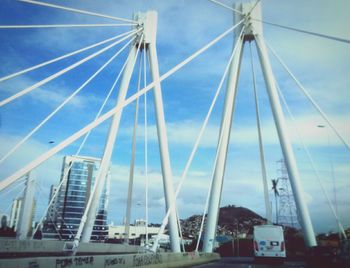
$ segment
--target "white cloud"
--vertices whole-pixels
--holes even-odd
[[[162,74],[232,25],[232,13],[208,1],[118,1],[107,0],[98,3],[92,0],[86,1],[64,1],[59,4],[96,11],[117,16],[129,18],[133,11],[155,8],[159,11],[158,48],[160,65]],[[266,26],[265,31],[266,37],[277,51],[310,91],[325,110],[348,141],[350,136],[348,125],[349,112],[347,111],[348,87],[348,48],[329,41],[281,30]],[[49,58],[95,42],[113,35],[119,30],[111,29],[91,31],[61,30],[52,31],[48,29],[22,33],[21,39],[26,50],[32,52],[25,55],[17,54],[15,43],[5,39],[4,53],[8,53],[2,72],[20,69],[33,64],[37,59],[36,54]],[[285,2],[272,1],[263,3],[264,18],[269,21],[339,36],[349,37],[345,27],[348,23],[347,8],[348,2],[339,0],[336,4],[316,1],[305,3],[301,1]],[[236,145],[234,155],[241,158],[229,163],[222,204],[233,203],[250,207],[263,212],[261,185],[256,182],[260,177],[258,165],[251,155],[244,155],[240,147],[258,144],[255,125],[249,125],[250,119],[245,123],[234,124],[230,141]],[[219,77],[232,46],[231,37],[228,37],[177,74],[169,82],[196,82],[196,87],[208,91],[206,84]],[[210,166],[205,169],[192,171],[179,198],[179,206],[184,216],[200,212],[204,202],[210,176]],[[323,122],[319,117],[301,114],[300,96],[295,94],[294,87],[286,82],[290,99],[306,144],[316,146],[327,146],[327,135],[315,126]],[[180,149],[192,147],[201,126],[201,121],[196,118],[173,118],[166,123],[170,145]],[[111,217],[122,218],[130,168],[120,163],[112,166],[112,182],[118,190],[112,192]],[[36,22],[41,20],[47,23],[70,22],[106,22],[107,20],[73,14],[36,6],[38,14],[47,15],[27,18]],[[59,104],[70,91],[63,81],[36,90],[30,97],[38,103],[46,103],[52,106]],[[3,177],[47,149],[48,145],[33,141],[20,151],[1,171]],[[158,168],[150,176],[151,205],[159,220],[165,209],[158,209],[164,202],[161,175]],[[49,161],[37,174],[41,179],[58,180],[62,155]],[[219,125],[211,123],[206,131],[201,146],[207,149],[214,149],[217,143]],[[267,146],[277,144],[277,138],[272,121],[263,117],[264,142]],[[314,205],[318,202],[311,175],[307,173],[305,187],[310,205],[314,211],[325,212]],[[135,202],[144,198],[144,180],[141,167],[136,167],[135,180],[139,185],[135,187]],[[29,77],[1,85],[9,94],[32,83]],[[99,100],[99,96],[84,95],[73,101],[73,108],[92,108],[88,105]],[[1,150],[6,151],[19,138],[15,136],[1,136]],[[344,182],[350,170],[345,166],[339,167],[341,185],[348,190],[348,184]],[[187,115],[200,114],[198,107],[183,107],[181,96],[174,101],[181,108],[188,108]],[[153,143],[157,138],[155,124],[149,124],[149,138]],[[130,137],[132,129],[123,127],[119,134]],[[344,204],[348,199],[343,190],[338,198]],[[291,128],[291,136],[294,143],[299,142]],[[335,136],[330,136],[334,145],[339,145]],[[277,77],[283,77],[279,69]],[[144,133],[141,126],[138,133]],[[187,87],[193,89],[194,83]],[[342,205],[343,213],[347,208]],[[230,6],[233,1],[226,1]]]

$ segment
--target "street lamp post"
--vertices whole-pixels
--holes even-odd
[[[331,150],[331,145],[329,132],[325,125],[320,125],[322,124],[316,126],[319,128],[324,129],[326,130],[327,138],[328,155],[328,159],[330,164],[330,170],[332,182],[333,190],[333,199],[335,210],[337,215],[339,215],[338,211],[337,200],[336,188],[334,171],[334,167],[333,158]],[[339,226],[337,223],[338,227],[338,232],[341,239],[341,231]]]

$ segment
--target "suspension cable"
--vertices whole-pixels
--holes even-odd
[[[256,0],[254,4],[250,10],[249,11],[247,15],[247,16],[251,16],[250,15],[253,11],[257,5],[260,1],[261,0]]]
[[[42,217],[38,223],[38,224],[34,233],[36,232],[43,221],[48,210],[52,204],[56,197],[62,185],[67,179],[69,172],[73,165],[73,162],[71,162],[68,167],[61,180],[58,186],[57,185],[57,190],[52,197]],[[120,78],[124,70],[126,65],[129,58],[129,56],[126,61],[125,61],[114,82],[103,102],[98,112],[95,117],[95,120],[97,120],[101,114],[105,106],[116,86],[116,85]],[[91,131],[87,132],[77,151],[74,155],[80,155],[80,153],[86,142],[91,132]],[[33,240],[33,235],[32,238]]]
[[[31,137],[47,122],[56,114],[72,99],[101,72],[107,66],[136,38],[134,37],[127,43],[117,52],[104,64],[91,76],[76,90],[69,96],[52,112],[42,121],[33,129],[18,143],[6,154],[0,159],[0,164],[16,151],[17,149]]]
[[[17,93],[5,99],[0,102],[0,107],[5,105],[14,100],[24,95],[41,86],[54,79],[75,68],[87,61],[101,54],[111,48],[115,46],[125,40],[134,35],[138,32],[142,30],[141,28],[134,33],[132,33],[124,37],[113,43],[98,51],[79,61],[63,69],[62,69],[54,74],[38,82],[33,85],[28,87]]]
[[[59,9],[73,12],[83,14],[90,15],[98,17],[108,18],[114,20],[129,22],[135,24],[137,24],[137,21],[132,20],[103,14],[92,12],[84,10],[77,9],[63,6],[51,4],[49,3],[31,0],[18,0],[21,2],[33,4]]]
[[[254,66],[251,42],[249,42],[250,53],[251,65],[253,84],[253,88],[255,104],[256,118],[257,125],[258,131],[259,149],[261,165],[262,177],[263,181],[264,197],[265,202],[266,216],[268,224],[272,224],[272,209],[270,204],[268,191],[267,176],[266,165],[264,149],[263,144],[263,140],[261,126],[260,114],[259,107],[258,96],[258,92],[256,84],[256,76]]]
[[[244,21],[242,19],[241,21],[214,39],[206,45],[181,62],[154,81],[149,84],[138,92],[134,94],[115,107],[110,110],[97,119],[87,125],[67,138],[63,141],[34,160],[21,169],[11,175],[0,181],[0,191],[8,186],[14,182],[29,171],[38,166],[52,156],[70,144],[84,135],[88,132],[102,123],[127,106],[138,98],[145,93],[153,88],[155,84],[160,82],[167,78],[198,56],[220,40],[235,29],[239,25]]]
[[[2,195],[6,195],[11,192],[15,189],[17,189],[21,184],[21,186],[25,184],[26,180],[26,177],[22,176],[24,177],[19,178],[16,182],[16,184],[10,185],[13,187],[9,187],[5,189],[5,188],[0,191],[0,192]]]
[[[208,189],[206,200],[203,212],[202,217],[200,228],[199,230],[197,242],[195,251],[198,252],[200,240],[201,240],[203,229],[204,228],[205,216],[207,213],[208,208],[209,206],[210,194],[212,187],[214,179],[215,167],[216,166],[219,154],[218,151],[217,151],[215,155],[214,163],[212,172],[211,177],[210,183]],[[238,44],[238,41],[237,43],[232,54],[229,62],[227,66],[224,74],[222,78],[222,82],[223,82],[227,74],[228,68],[229,67],[235,53],[236,48]],[[222,142],[223,133],[220,133],[218,144],[217,148],[218,147],[219,148]],[[244,29],[242,29],[241,35],[243,35]]]
[[[201,240],[203,229],[204,228],[205,216],[207,213],[208,208],[209,204],[210,194],[212,188],[214,177],[215,167],[217,162],[218,156],[218,150],[215,155],[214,163],[213,167],[214,167],[212,171],[211,178],[207,193],[205,205],[203,211],[201,223],[198,235],[197,243],[196,246],[195,251],[198,252],[200,240]],[[237,42],[231,55],[231,57],[227,65],[219,86],[221,88],[224,81],[227,75],[228,70],[231,63],[235,54],[238,44],[238,42]],[[218,149],[222,142],[223,133],[220,133],[219,137],[218,146],[217,145]],[[244,31],[243,27],[240,37],[242,37]]]
[[[202,126],[200,130],[197,138],[191,153],[181,177],[180,181],[175,193],[175,201],[187,176],[187,174],[195,154],[199,146],[200,141],[206,128],[208,122],[213,109],[220,92],[225,79],[229,70],[230,65],[232,61],[236,51],[238,47],[239,42],[236,42],[235,46],[232,52],[229,60],[227,64],[220,82],[213,99],[209,109]],[[173,209],[171,205],[168,209],[166,214],[164,218],[160,229],[158,233],[156,241],[153,246],[153,251],[155,250],[159,239],[159,234],[163,233],[169,217],[171,209]],[[244,31],[244,27],[243,27],[241,32],[237,40],[238,40],[243,37],[242,36]]]
[[[63,216],[64,214],[59,211],[58,210],[56,207],[52,207],[59,217],[61,217],[61,223],[67,226],[68,225]],[[40,184],[36,183],[37,188],[41,194],[42,197],[46,196],[45,195],[44,189],[42,188]],[[53,220],[49,212],[49,218],[50,216],[51,221],[55,226],[56,224]],[[73,235],[75,234],[68,228],[68,229],[66,227],[66,231],[67,229],[72,236]],[[34,238],[34,233],[33,236]]]
[[[144,158],[145,180],[145,214],[146,228],[145,232],[146,236],[146,247],[148,247],[148,189],[149,185],[148,168],[148,133],[147,106],[147,92],[145,92],[144,95]],[[146,64],[147,58],[146,49],[144,46],[143,55],[143,80],[143,86],[146,87],[147,85],[147,71],[146,66],[148,65]]]
[[[134,123],[132,141],[132,148],[130,164],[129,177],[128,191],[127,196],[127,205],[125,218],[126,218],[125,226],[125,230],[124,243],[126,240],[128,244],[129,243],[130,221],[133,190],[134,175],[135,163],[136,154],[137,136],[138,123],[139,109],[139,97],[136,101],[134,117]],[[141,79],[142,69],[141,71],[142,63],[142,57],[140,56],[138,75],[137,88],[137,93],[140,89],[141,83]],[[141,46],[141,43],[138,45]]]
[[[101,45],[107,43],[111,41],[132,33],[136,33],[136,30],[132,30],[122,34],[106,39],[102,41],[74,51],[58,57],[44,62],[28,68],[9,75],[0,78],[0,82],[4,81],[29,72],[45,66],[47,65],[58,61],[69,57],[80,53],[87,50]]]
[[[207,0],[221,6],[225,8],[235,12],[239,14],[242,14],[243,16],[243,12],[240,11],[231,7],[220,2],[215,0]]]
[[[25,188],[26,187],[22,188],[17,192],[17,193],[14,199],[18,199],[20,195],[24,192]],[[11,209],[12,210],[11,206],[12,208],[13,203],[10,202],[6,209],[5,208],[4,213],[8,213],[8,211],[10,215],[11,210],[10,212],[10,207]],[[24,182],[21,183],[12,188],[11,191],[8,191],[6,194],[10,192],[13,190],[18,188],[18,186],[21,186],[26,183]]]
[[[24,177],[22,177],[22,180],[21,180],[15,185],[9,189],[7,189],[8,191],[0,193],[4,196],[17,189],[18,189],[20,185],[21,187],[26,184],[26,178]],[[22,188],[18,191],[15,198],[16,199],[24,192],[25,188],[25,187]],[[4,213],[6,213],[10,212],[10,209],[12,205],[11,201],[4,211]]]
[[[276,53],[274,50],[265,40],[265,43],[272,53],[277,59],[287,72],[292,78],[298,86],[302,92],[304,94],[314,107],[324,119],[332,129],[345,146],[350,150],[350,146],[346,141],[345,139],[332,123],[328,117],[322,110],[320,107],[307,91],[305,88],[295,76],[284,62]]]
[[[198,252],[199,246],[200,241],[202,236],[204,226],[205,218],[209,206],[210,194],[211,192],[214,179],[215,167],[216,166],[219,154],[219,153],[218,149],[216,152],[214,161],[213,166],[213,170],[212,170],[210,183],[208,188],[208,192],[207,192],[205,205],[203,211],[200,227],[198,234],[198,237],[196,245],[195,251]],[[222,142],[223,132],[221,132],[219,136],[218,147],[220,146]]]
[[[135,25],[130,23],[127,23],[123,24],[62,24],[42,25],[0,25],[0,29],[23,29],[42,28],[82,28],[89,27],[87,28],[94,27],[114,27],[127,26],[131,26]]]
[[[55,229],[60,239],[61,241],[62,239],[61,233],[60,231],[52,217],[50,213],[48,213],[49,218]],[[40,185],[36,182],[35,181],[36,188],[40,191],[38,191],[41,195],[42,198],[44,196],[44,192]],[[61,218],[61,223],[66,225],[66,224],[62,215],[55,207],[52,207],[55,211]],[[33,239],[35,234],[38,229],[36,229],[34,233],[33,231],[32,238]],[[73,235],[72,231],[68,229],[71,234]]]
[[[77,232],[74,238],[75,247],[75,251],[79,245],[79,242],[85,226],[87,220],[87,216],[91,208],[91,206],[94,201],[92,198],[97,190],[98,186],[98,182],[97,184],[96,182],[93,188],[92,193],[85,207],[85,210]],[[138,45],[137,48],[135,58],[132,63],[132,67],[131,70],[135,70],[134,69],[137,59],[140,49],[140,45]],[[144,40],[144,34],[142,33],[139,40],[139,44],[141,44]],[[134,44],[135,46],[138,44]],[[98,174],[97,177],[99,176]]]
[[[327,202],[336,221],[341,232],[345,239],[347,238],[343,226],[340,221],[339,217],[331,202],[330,198],[324,186],[320,177],[320,175],[316,168],[315,164],[309,150],[303,140],[302,136],[298,127],[295,119],[283,94],[278,86],[277,87],[276,85],[279,94],[293,123],[294,127],[294,128],[303,147],[303,148],[307,155],[308,159],[315,174],[318,182],[321,188],[323,193],[325,196],[327,200]],[[276,84],[277,85],[277,81]]]
[[[338,37],[324,34],[311,31],[309,31],[292,27],[288,26],[286,26],[262,20],[252,18],[252,20],[258,21],[263,23],[269,25],[285,29],[303,33],[315,36],[332,40],[350,44],[350,40],[348,39]]]

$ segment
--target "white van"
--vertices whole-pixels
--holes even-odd
[[[283,230],[281,226],[269,225],[261,225],[259,226],[254,226],[254,249],[255,257],[257,260],[265,258],[271,259],[275,259],[283,262],[286,257],[286,251],[284,237]]]

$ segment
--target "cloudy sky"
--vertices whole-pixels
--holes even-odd
[[[336,224],[296,131],[297,127],[312,155],[324,185],[333,202],[336,194],[340,218],[345,227],[350,227],[349,198],[350,153],[304,96],[277,60],[270,54],[274,73],[296,122],[295,126],[284,108],[307,202],[316,232],[335,230]],[[111,1],[75,0],[51,0],[47,2],[130,19],[134,12],[155,9],[158,13],[157,45],[160,74],[164,73],[233,25],[233,15],[231,11],[206,0],[161,1],[157,0]],[[317,102],[349,143],[350,53],[349,44],[295,32],[264,24],[264,37]],[[233,34],[226,37],[176,73],[162,82],[162,86],[171,162],[176,187],[229,58],[233,45]],[[233,204],[246,207],[264,216],[264,207],[250,64],[249,47],[247,43],[244,51],[223,191],[221,205]],[[116,27],[33,29],[0,29],[0,78],[7,75],[131,30],[129,26]],[[56,115],[0,166],[0,179],[5,178],[93,120],[127,57],[127,48]],[[123,46],[124,42],[95,58],[24,96],[0,108],[0,156],[4,155]],[[262,0],[263,20],[270,22],[344,38],[350,39],[348,10],[350,6],[347,0],[327,1],[292,1]],[[185,183],[178,199],[178,209],[181,218],[202,213],[212,171],[224,96],[222,90]],[[108,216],[110,221],[121,223],[124,219],[135,104],[124,109],[112,161],[112,175],[110,203]],[[1,0],[0,25],[118,23],[113,20],[80,14],[9,0]],[[148,94],[148,127],[150,194],[150,222],[160,222],[164,215],[164,202],[152,94]],[[254,45],[252,44],[254,62],[256,66],[263,136],[269,182],[279,176],[277,161],[282,157]],[[0,83],[0,96],[2,100],[99,50],[100,46],[34,71]],[[51,184],[58,184],[63,155],[75,153],[82,140],[78,140],[34,170],[37,180],[37,209],[36,218],[40,218],[48,199],[48,189]],[[143,99],[141,100],[138,134],[133,218],[144,218],[145,202]],[[101,157],[110,120],[93,130],[82,151],[82,155]],[[1,194],[1,212],[9,213],[10,200],[21,194],[22,184],[13,186]],[[137,67],[130,85],[128,97],[137,89]],[[117,93],[114,91],[103,112],[113,107]],[[227,0],[225,4],[232,6],[234,2]]]

